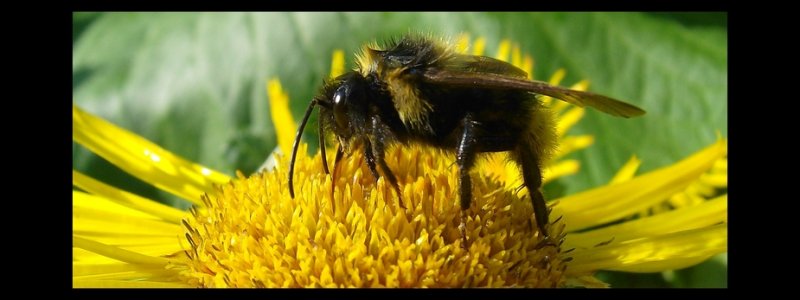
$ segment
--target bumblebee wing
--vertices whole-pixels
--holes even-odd
[[[462,55],[457,55],[446,63],[446,69],[453,71],[483,73],[502,75],[517,78],[527,78],[527,72],[513,65],[503,61],[489,57],[482,56]]]
[[[589,106],[611,115],[628,118],[643,115],[645,111],[633,105],[608,97],[592,93],[573,90],[552,85],[539,81],[533,81],[521,78],[491,73],[471,72],[456,70],[429,68],[422,75],[423,81],[433,84],[492,89],[514,89],[527,91],[552,97],[574,104],[581,107]]]

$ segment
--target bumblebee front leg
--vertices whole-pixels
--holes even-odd
[[[471,185],[471,180],[469,171],[475,163],[477,141],[475,135],[475,125],[471,114],[467,114],[462,121],[462,132],[457,143],[456,153],[459,170],[459,192],[461,207],[461,220],[459,226],[463,242],[462,246],[467,249],[466,218],[466,211],[470,206],[472,198]]]
[[[376,168],[375,155],[374,156],[372,145],[368,138],[365,142],[365,151],[364,153],[366,161],[371,173],[373,175],[376,185],[380,176]]]
[[[367,143],[367,147],[372,148],[371,155],[366,155],[367,162],[371,170],[377,181],[378,178],[377,173],[374,169],[375,162],[381,169],[389,182],[398,194],[398,199],[400,207],[404,209],[406,208],[402,199],[402,194],[396,178],[386,163],[384,155],[388,129],[385,126],[381,121],[380,117],[374,116],[372,119],[372,134]],[[371,159],[373,163],[369,163]]]

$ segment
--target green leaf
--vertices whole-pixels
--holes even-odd
[[[647,111],[646,116],[628,120],[612,118],[595,111],[588,113],[572,133],[595,134],[597,141],[590,151],[581,151],[575,156],[583,162],[580,174],[564,179],[568,194],[606,183],[615,171],[632,155],[636,155],[643,160],[641,172],[668,165],[713,142],[718,131],[727,137],[727,40],[724,29],[685,28],[678,24],[636,14],[587,14],[580,17],[569,15],[549,15],[545,18],[535,19],[544,41],[534,53],[551,53],[546,57],[556,57],[556,64],[568,70],[567,83],[585,78],[591,81],[591,90],[635,103]]]
[[[727,253],[723,253],[695,266],[688,268],[669,272],[665,272],[666,277],[673,286],[684,288],[727,288]]]
[[[279,78],[290,97],[296,120],[329,72],[331,54],[335,48],[352,54],[363,42],[384,39],[413,30],[454,36],[462,32],[486,38],[487,53],[493,56],[501,39],[509,38],[535,57],[535,78],[546,79],[560,67],[568,72],[562,85],[569,85],[585,78],[592,82],[589,90],[625,100],[646,109],[647,115],[633,119],[616,118],[591,110],[570,133],[596,135],[596,144],[572,156],[582,163],[580,173],[558,181],[559,191],[572,193],[606,183],[630,156],[636,154],[643,162],[640,173],[668,165],[713,142],[717,131],[727,137],[727,14],[556,13],[107,13],[73,15],[73,101],[84,109],[143,136],[184,157],[232,174],[236,169],[249,173],[256,169],[277,144],[270,117],[265,88],[267,79]],[[108,167],[97,167],[99,158],[76,146],[72,164],[77,169],[115,185],[130,187],[124,175],[110,175]],[[305,139],[315,145],[315,131],[309,128]],[[353,66],[352,56],[347,57],[348,66]]]

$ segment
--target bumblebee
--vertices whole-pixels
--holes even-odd
[[[428,36],[410,34],[389,42],[383,47],[365,45],[357,56],[357,67],[353,70],[324,83],[318,95],[311,100],[295,137],[290,164],[288,181],[291,197],[294,198],[293,171],[298,145],[307,122],[314,108],[319,105],[319,142],[322,153],[325,153],[325,131],[332,131],[339,143],[335,157],[333,177],[337,177],[338,163],[344,154],[362,150],[367,164],[376,182],[382,174],[401,196],[397,180],[384,159],[384,151],[392,142],[407,145],[411,143],[425,144],[454,153],[459,170],[459,194],[462,211],[460,229],[466,246],[465,220],[472,198],[470,171],[479,153],[510,151],[512,160],[521,167],[522,176],[532,201],[535,220],[541,234],[546,238],[549,211],[542,193],[542,163],[548,159],[556,147],[557,140],[553,113],[538,100],[536,95],[545,95],[583,107],[588,106],[612,115],[626,118],[645,114],[643,110],[630,104],[601,95],[558,87],[543,82],[528,80],[526,72],[508,63],[488,57],[458,54],[451,43]],[[322,155],[324,173],[330,174],[326,157]]]

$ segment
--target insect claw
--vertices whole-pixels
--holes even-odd
[[[460,223],[458,227],[461,235],[462,240],[462,244],[460,245],[465,249],[469,248],[468,247],[468,243],[466,229],[466,211],[462,209],[460,217]]]
[[[340,162],[342,158],[343,153],[341,145],[337,148],[337,150],[334,163],[334,169],[332,173],[331,195],[332,202],[334,198],[334,194],[336,183],[341,166]]]
[[[395,185],[394,188],[398,195],[398,201],[399,205],[402,209],[406,209],[407,208],[404,203],[401,191],[397,185]]]
[[[557,247],[557,245],[551,240],[550,236],[544,236],[544,238],[533,248],[536,249],[541,249],[547,246]]]

